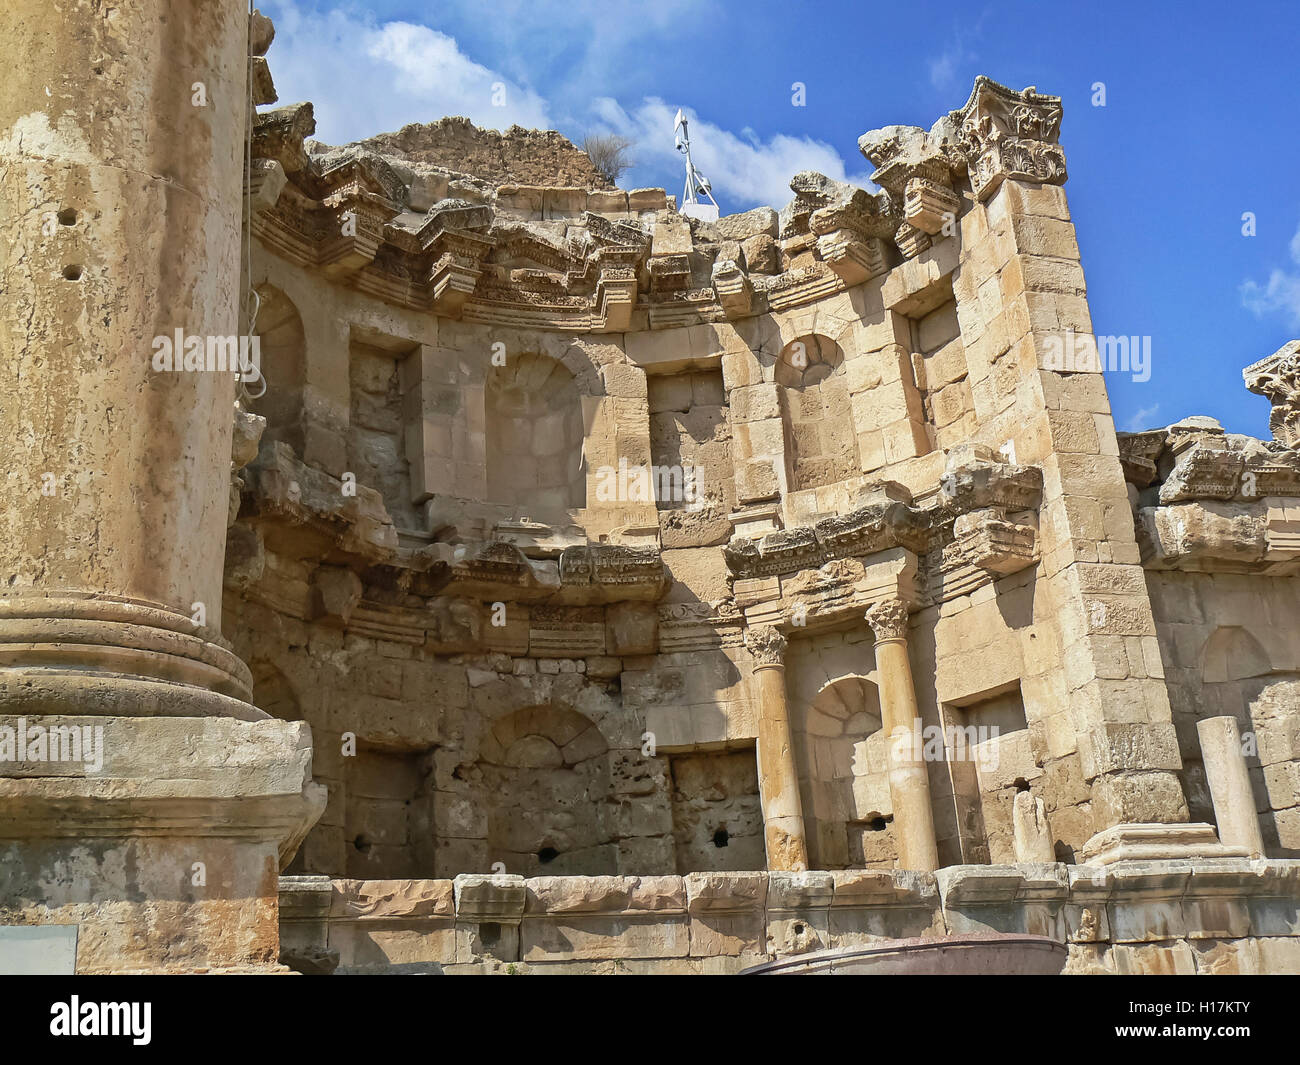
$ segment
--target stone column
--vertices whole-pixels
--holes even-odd
[[[1228,715],[1198,721],[1197,728],[1205,771],[1212,798],[1220,841],[1226,846],[1244,848],[1252,858],[1264,855],[1262,835],[1247,766],[1242,750],[1238,720]]]
[[[865,615],[876,636],[874,648],[879,682],[883,727],[889,737],[889,783],[901,869],[931,871],[938,868],[937,844],[927,769],[923,759],[920,722],[906,640],[908,609],[900,599],[888,599],[872,605]]]
[[[251,676],[219,633],[235,392],[233,372],[155,369],[156,339],[196,338],[205,357],[239,334],[240,239],[249,60],[249,16],[241,0],[138,0],[106,13],[88,0],[67,0],[56,12],[38,0],[10,0],[0,7],[0,35],[20,57],[0,80],[0,213],[12,226],[0,249],[0,360],[5,372],[0,429],[8,451],[8,492],[0,520],[0,751],[15,743],[0,772],[0,922],[81,924],[80,972],[137,969],[258,969],[277,965],[276,886],[279,854],[293,851],[324,800],[310,780],[310,736],[304,725],[275,721],[249,703]],[[59,728],[68,759],[49,757]]]
[[[797,772],[790,729],[784,667],[785,638],[773,625],[746,629],[745,643],[753,658],[758,687],[758,728],[757,751],[760,794],[764,821],[768,870],[802,871],[807,869],[807,851]]]

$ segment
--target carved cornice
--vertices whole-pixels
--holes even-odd
[[[909,609],[903,601],[898,599],[887,599],[874,604],[867,609],[864,616],[874,633],[877,642],[906,638],[908,625]]]
[[[716,298],[728,318],[737,318],[746,317],[753,313],[754,289],[747,276],[734,261],[729,259],[716,261],[712,270],[712,282]]]
[[[1055,140],[1060,101],[1028,91],[1018,94],[981,78],[966,108],[940,120],[928,133],[915,127],[890,127],[862,138],[863,152],[876,163],[881,192],[870,192],[809,171],[791,179],[795,200],[780,212],[780,248],[786,268],[778,273],[754,272],[706,226],[690,227],[690,243],[653,257],[647,225],[666,211],[665,197],[573,188],[497,186],[464,175],[440,187],[481,202],[445,198],[422,215],[411,207],[428,195],[427,184],[406,186],[407,166],[358,145],[309,153],[303,141],[315,130],[311,105],[291,105],[256,115],[248,189],[256,237],[277,255],[390,304],[509,327],[589,332],[625,332],[644,314],[652,329],[736,320],[813,303],[885,273],[897,262],[894,245],[906,259],[957,233],[947,225],[962,205],[952,186],[971,156],[974,187],[983,196],[1006,174],[1041,180],[1064,180],[1064,163]]]
[[[745,629],[744,643],[754,660],[755,669],[783,667],[787,640],[775,626],[769,624]]]
[[[816,570],[834,559],[864,557],[900,546],[918,555],[939,550],[952,540],[952,524],[962,514],[996,508],[1000,518],[1009,512],[1035,510],[1039,504],[1042,484],[1041,472],[1036,468],[985,461],[973,461],[944,475],[941,494],[925,506],[915,505],[885,484],[874,489],[876,498],[845,515],[828,516],[809,525],[774,531],[759,537],[734,536],[723,551],[729,568],[736,578],[751,579],[785,575],[808,569]]]
[[[1138,509],[1137,537],[1144,567],[1150,569],[1290,576],[1300,572],[1300,495],[1252,502],[1196,501]]]
[[[1127,481],[1139,488],[1147,488],[1157,477],[1156,461],[1164,449],[1167,435],[1166,430],[1160,429],[1145,432],[1117,434],[1121,465]]]

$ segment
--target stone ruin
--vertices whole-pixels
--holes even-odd
[[[1300,972],[1300,340],[1246,369],[1246,385],[1273,403],[1272,441],[1239,436],[1200,416],[1144,433],[1116,433],[1099,366],[1054,362],[1052,341],[1094,333],[1064,183],[1060,99],[978,78],[968,100],[928,129],[893,125],[861,137],[876,193],[800,172],[790,203],[705,222],[681,216],[663,191],[512,177],[585,172],[558,134],[485,134],[456,119],[339,148],[316,144],[310,103],[250,112],[229,100],[273,104],[269,21],[227,0],[169,5],[197,56],[180,65],[150,0],[40,48],[41,20],[20,3],[0,12],[0,32],[28,57],[0,88],[0,199],[15,238],[0,249],[10,465],[0,625],[0,926],[79,925],[77,971],[729,972],[822,950],[993,932],[1047,937],[1068,947],[1067,972]],[[159,372],[148,338],[239,336],[241,293],[252,289],[260,373]],[[13,752],[40,724],[102,732],[101,767]],[[46,92],[95,70],[98,110]],[[191,107],[198,62],[212,101]]]

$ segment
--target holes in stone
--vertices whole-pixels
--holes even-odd
[[[537,858],[541,864],[548,864],[559,856],[559,851],[553,847],[545,846],[540,849],[537,853]]]
[[[78,218],[78,214],[76,210],[72,208],[66,208],[58,212],[57,217],[59,224],[66,226],[72,226],[76,224]]]
[[[886,830],[888,821],[885,817],[879,815],[869,818],[866,822],[866,829],[877,832]]]
[[[356,850],[364,854],[368,852],[372,845],[368,837],[363,834],[358,834],[353,841],[353,845]]]
[[[729,833],[725,827],[720,827],[713,834],[712,839],[714,846],[718,848],[728,847],[729,841]]]
[[[796,922],[793,927],[794,934],[798,935],[802,935],[804,931],[805,927],[803,923]]]
[[[78,281],[82,275],[82,267],[79,265],[70,265],[63,267],[62,276],[66,279],[72,281]]]
[[[1024,778],[1016,778],[1013,784],[1016,792],[1025,792],[1030,790],[1030,786]]]

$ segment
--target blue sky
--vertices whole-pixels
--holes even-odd
[[[871,168],[855,147],[860,133],[892,123],[925,126],[964,103],[976,74],[1062,96],[1069,193],[1098,334],[1150,336],[1151,377],[1107,373],[1117,426],[1129,429],[1167,424],[1189,414],[1211,414],[1232,431],[1267,437],[1268,402],[1243,390],[1239,369],[1300,335],[1300,150],[1295,50],[1300,37],[1300,4],[1293,2],[907,3],[667,0],[635,3],[589,0],[441,0],[437,4],[374,0],[263,0],[278,29],[268,57],[282,103],[312,100],[320,139],[335,144],[456,113],[492,128],[520,125],[558,129],[579,144],[587,132],[618,131],[634,137],[637,166],[621,182],[625,187],[660,186],[680,195],[681,161],[673,150],[671,116],[679,105],[690,113],[696,158],[725,213],[789,201],[788,179],[801,168],[864,184]],[[792,105],[793,83],[806,85],[806,106]],[[1254,213],[1255,236],[1242,235],[1246,212]],[[1105,86],[1105,107],[1092,104],[1097,82]],[[492,103],[496,86],[505,85],[505,106]]]

